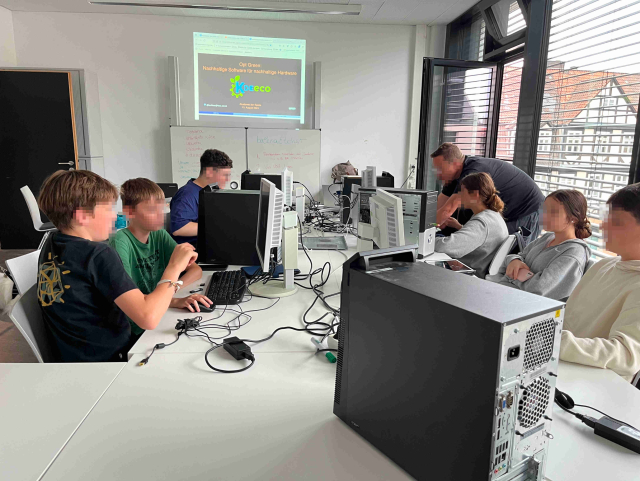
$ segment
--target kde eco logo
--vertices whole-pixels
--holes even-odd
[[[233,96],[237,98],[242,97],[245,92],[260,92],[267,93],[271,91],[271,86],[260,86],[248,85],[243,82],[240,82],[240,77],[239,75],[234,78],[231,78],[230,80],[232,84],[230,90]]]

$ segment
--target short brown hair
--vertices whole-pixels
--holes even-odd
[[[455,144],[451,143],[443,143],[430,155],[432,159],[439,156],[443,156],[445,161],[450,162],[463,159],[464,155],[461,151]]]
[[[582,239],[589,238],[592,234],[590,223],[587,217],[588,204],[586,199],[580,191],[569,189],[562,189],[550,193],[546,198],[552,198],[563,205],[564,210],[568,217],[574,221],[575,234],[577,238]]]
[[[47,177],[41,187],[38,202],[40,208],[58,229],[69,229],[76,211],[81,208],[93,210],[98,202],[116,202],[118,193],[115,186],[110,182],[95,173],[84,170],[60,170]]]
[[[140,203],[151,199],[162,200],[165,198],[164,193],[160,187],[154,182],[145,178],[137,178],[128,180],[121,185],[120,192],[121,198],[124,206],[135,208]]]
[[[468,174],[461,182],[461,185],[468,191],[479,192],[479,196],[485,207],[496,212],[501,213],[503,212],[505,205],[498,195],[499,191],[496,190],[495,185],[490,175],[483,172]]]
[[[636,221],[640,223],[640,183],[636,183],[624,187],[613,194],[611,196],[607,202],[612,208],[622,210],[630,213],[635,217]]]

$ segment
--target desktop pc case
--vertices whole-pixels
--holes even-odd
[[[395,188],[383,188],[386,192],[401,198],[403,207],[403,216],[405,244],[418,244],[418,258],[426,257],[434,252],[436,230],[434,226],[436,222],[438,191],[432,191]],[[361,222],[371,224],[369,198],[376,193],[376,189],[362,187],[355,185],[352,192],[358,196],[351,213],[351,218],[355,227]]]
[[[198,261],[207,264],[219,264],[251,266],[260,264],[256,249],[256,240],[260,191],[238,190],[216,190],[210,191],[204,189],[200,191],[199,204],[198,235],[197,247]]]
[[[341,221],[343,224],[347,224],[351,217],[351,207],[353,187],[355,185],[361,185],[362,181],[362,177],[358,176],[343,176],[342,179],[343,184],[339,203],[341,208]],[[384,174],[376,177],[377,188],[394,188],[394,177],[387,173],[382,173]]]
[[[417,480],[488,481],[543,481],[547,452],[560,342],[564,313],[563,303],[426,264],[414,262],[415,250],[394,248],[357,254],[344,264],[341,300],[341,321],[333,413]]]

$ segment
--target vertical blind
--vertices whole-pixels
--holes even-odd
[[[612,254],[605,251],[601,229],[600,207],[611,194],[628,183],[631,155],[638,110],[640,87],[640,0],[557,0],[553,5],[546,76],[536,162],[535,179],[545,194],[558,189],[571,188],[580,190],[587,198],[594,235],[587,241],[598,258]]]

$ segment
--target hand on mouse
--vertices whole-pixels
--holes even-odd
[[[194,294],[184,298],[174,298],[171,302],[170,307],[177,308],[185,308],[192,312],[200,312],[200,308],[198,302],[202,304],[207,307],[212,307],[213,305],[212,301],[204,295],[198,294]]]

